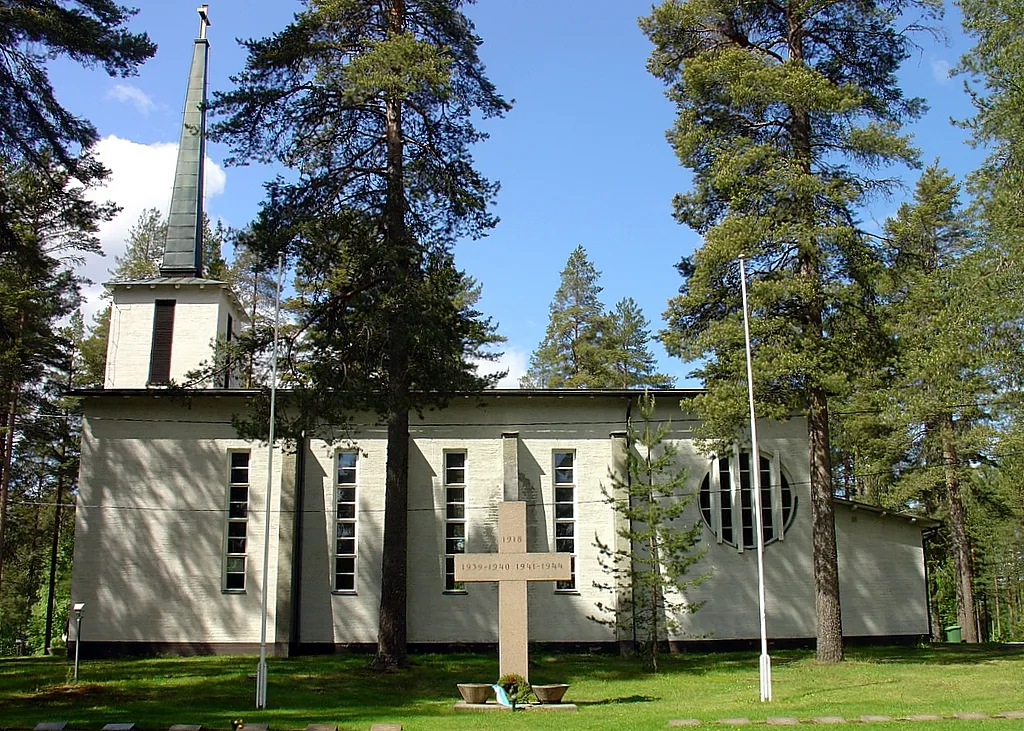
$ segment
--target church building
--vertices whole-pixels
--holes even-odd
[[[194,46],[163,264],[158,278],[111,283],[112,306],[105,381],[102,389],[79,391],[84,412],[71,601],[85,605],[80,638],[83,656],[149,653],[255,653],[259,647],[265,551],[267,571],[268,642],[277,655],[374,646],[380,593],[387,429],[371,416],[355,420],[350,430],[271,445],[239,438],[230,422],[259,392],[242,388],[236,375],[189,385],[185,401],[169,391],[249,323],[228,283],[204,278],[201,257],[207,42],[203,31]],[[627,390],[494,390],[457,397],[446,409],[410,415],[408,633],[411,649],[493,645],[497,639],[497,591],[494,583],[459,583],[454,570],[457,555],[498,552],[497,517],[501,501],[526,502],[526,551],[570,554],[571,576],[561,581],[531,582],[528,591],[530,641],[577,647],[615,646],[632,638],[597,620],[616,610],[616,596],[596,586],[609,581],[599,546],[621,546],[622,518],[604,498],[615,477],[624,475],[627,426],[641,393]],[[698,612],[679,616],[680,631],[667,639],[689,642],[741,643],[758,638],[757,558],[750,469],[760,470],[768,636],[774,641],[804,641],[815,637],[807,428],[803,418],[760,422],[757,460],[742,443],[717,456],[699,452],[692,434],[697,421],[685,408],[697,389],[656,392],[659,419],[669,419],[693,499],[684,523],[701,523],[704,557],[692,570],[712,575],[683,598],[704,604]],[[836,499],[835,512],[844,635],[868,640],[919,639],[930,635],[922,536],[935,522]],[[271,510],[263,510],[269,486]]]

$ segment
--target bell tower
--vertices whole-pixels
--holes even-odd
[[[248,320],[228,282],[203,278],[204,175],[209,44],[206,35],[210,24],[207,4],[197,9],[200,16],[199,36],[195,39],[182,119],[164,254],[158,278],[108,283],[112,298],[104,387],[108,389],[139,389],[177,385],[192,388],[238,388],[238,376],[228,366],[216,377],[192,384],[186,375],[214,359],[219,343],[230,342]]]

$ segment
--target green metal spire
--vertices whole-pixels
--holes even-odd
[[[202,277],[203,221],[203,192],[206,125],[207,73],[209,47],[205,29],[210,25],[207,12],[209,6],[203,5],[198,9],[201,19],[199,36],[195,41],[187,91],[168,221],[166,245],[160,272],[164,277]]]

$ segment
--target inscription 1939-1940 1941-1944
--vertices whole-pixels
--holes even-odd
[[[456,556],[456,571],[460,581],[486,581],[519,580],[530,581],[560,579],[570,573],[570,555],[544,554],[539,557],[535,554],[524,554],[520,556],[505,554],[476,555]]]

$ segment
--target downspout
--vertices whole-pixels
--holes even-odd
[[[294,503],[295,509],[293,536],[291,598],[291,626],[289,656],[298,654],[301,643],[301,632],[302,560],[304,509],[304,486],[306,466],[307,437],[304,429],[297,440],[296,470],[295,475],[296,494]]]

